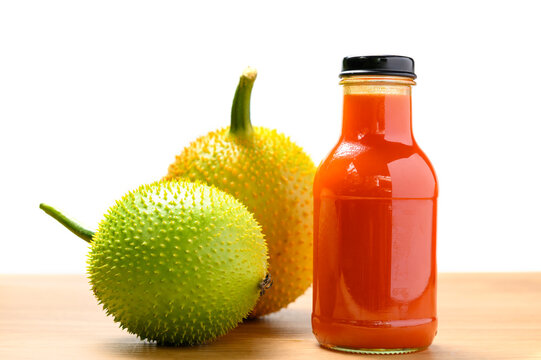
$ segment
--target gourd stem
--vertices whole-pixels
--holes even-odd
[[[259,283],[260,295],[260,296],[264,295],[265,291],[271,288],[273,281],[270,272],[268,272],[263,280]]]
[[[41,203],[39,207],[46,213],[55,219],[63,225],[69,230],[76,235],[90,244],[95,233],[90,230],[84,228],[79,224],[73,220],[67,217],[59,211],[52,207],[46,204]]]
[[[250,104],[251,94],[254,82],[257,76],[257,71],[253,68],[247,67],[240,78],[233,101],[229,134],[237,136],[251,136],[253,132],[250,117]]]

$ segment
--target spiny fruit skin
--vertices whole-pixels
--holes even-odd
[[[305,292],[312,282],[312,216],[313,210],[311,189],[316,167],[307,154],[287,137],[277,131],[255,126],[253,134],[247,137],[230,135],[228,127],[199,138],[184,150],[170,167],[165,179],[184,178],[203,181],[219,188],[234,196],[247,206],[261,225],[269,248],[269,270],[272,275],[273,285],[259,301],[250,316],[257,317],[280,310]]]
[[[179,346],[206,343],[234,328],[253,308],[259,296],[259,284],[267,274],[267,249],[260,227],[243,205],[231,196],[213,187],[184,181],[180,182],[161,182],[142,186],[126,195],[111,208],[99,225],[88,260],[88,271],[93,291],[104,308],[122,327],[144,339],[153,340],[159,344]]]

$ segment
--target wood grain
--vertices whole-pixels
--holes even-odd
[[[518,273],[488,274],[439,274],[439,332],[433,345],[427,350],[416,354],[387,356],[366,356],[346,354],[326,350],[318,346],[311,332],[310,323],[311,292],[307,293],[286,309],[258,320],[246,322],[212,344],[188,348],[164,348],[142,341],[120,329],[101,309],[92,295],[84,275],[0,275],[0,359],[106,359],[312,359],[422,359],[541,359],[541,273]]]

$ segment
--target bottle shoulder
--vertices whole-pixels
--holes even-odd
[[[314,183],[314,193],[316,197],[323,191],[331,194],[349,196],[408,198],[437,198],[438,191],[437,178],[433,167],[428,158],[413,140],[411,144],[383,141],[345,141],[341,140],[331,151],[327,157],[318,167]]]

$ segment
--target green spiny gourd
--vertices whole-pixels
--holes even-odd
[[[269,267],[273,280],[273,286],[259,301],[250,317],[256,317],[277,311],[286,306],[305,292],[312,282],[312,184],[316,168],[308,155],[297,145],[282,133],[262,127],[252,127],[250,117],[250,105],[251,91],[257,74],[254,68],[247,68],[240,78],[233,102],[230,127],[211,132],[195,140],[178,155],[174,163],[170,165],[166,179],[182,178],[201,181],[219,188],[234,196],[246,205],[261,225],[269,248]]]
[[[85,229],[50,206],[41,203],[40,207],[77,235],[91,243],[91,249],[88,258],[88,273],[93,292],[105,310],[121,327],[143,339],[155,341],[159,344],[180,346],[206,343],[234,328],[253,308],[263,288],[268,285],[267,270],[267,248],[259,226],[249,211],[233,197],[215,188],[198,183],[164,181],[142,186],[126,195],[110,208],[95,233]]]

